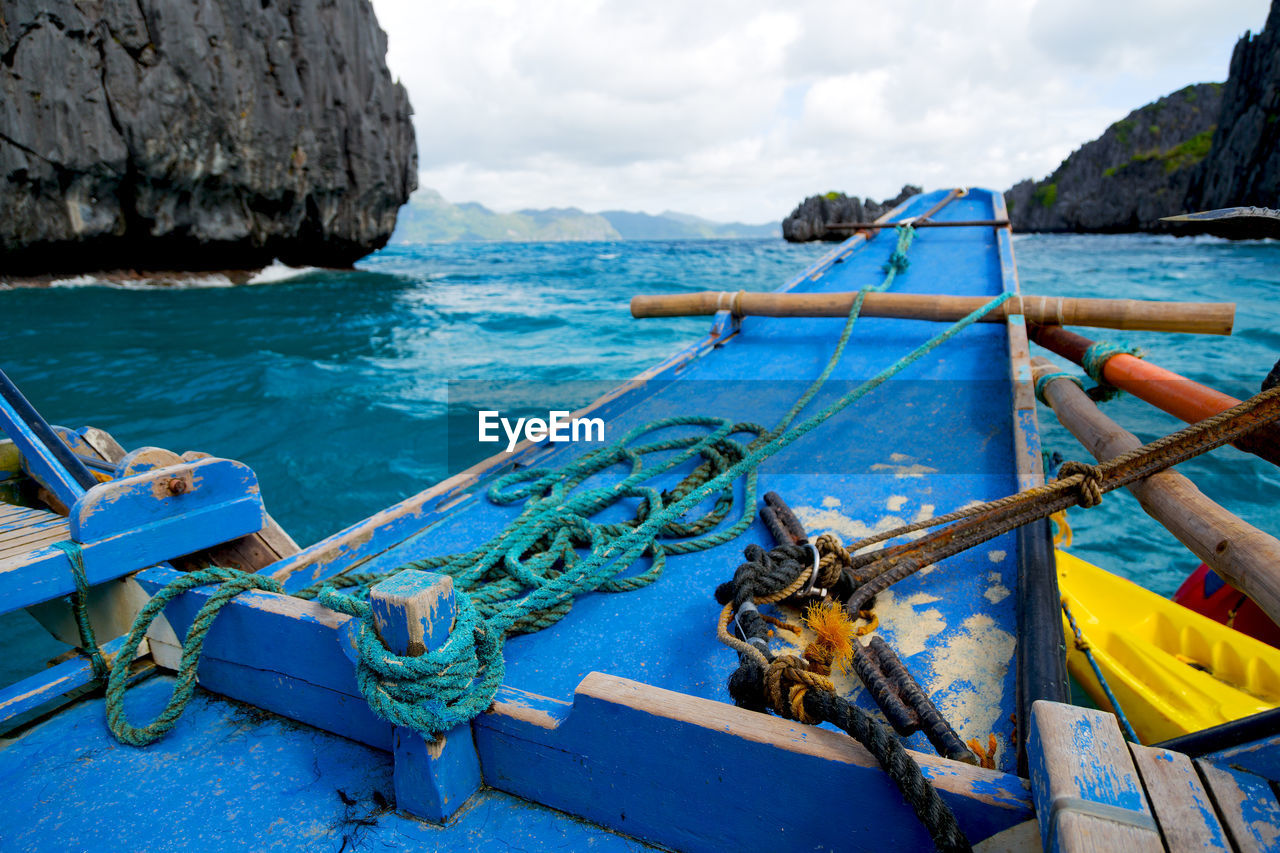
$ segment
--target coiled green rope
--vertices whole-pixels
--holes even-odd
[[[562,619],[577,596],[591,591],[620,592],[645,586],[660,577],[667,555],[709,549],[735,538],[754,521],[758,466],[948,340],[1012,296],[1003,293],[807,419],[791,426],[825,384],[844,352],[867,292],[886,290],[904,269],[914,230],[899,225],[895,248],[881,284],[863,289],[855,299],[834,351],[820,374],[773,429],[717,417],[681,416],[660,419],[628,431],[620,440],[557,469],[531,468],[500,477],[486,493],[495,504],[526,503],[520,515],[488,543],[470,551],[416,561],[391,571],[340,575],[296,593],[362,620],[358,635],[360,689],[374,711],[388,720],[432,736],[468,721],[489,706],[504,674],[502,650],[507,635],[538,630]],[[365,596],[370,585],[404,568],[431,569],[453,577],[459,616],[454,630],[443,647],[417,657],[393,655],[379,640]],[[195,623],[188,635],[173,699],[157,721],[144,729],[121,728],[126,742],[162,736],[190,698],[203,629],[197,636]],[[198,622],[236,594],[227,576],[203,579],[198,571],[165,588],[144,609],[129,638],[135,640],[170,598],[215,579],[224,583],[197,615]],[[591,516],[627,497],[641,501],[636,517],[624,523],[595,523]],[[696,458],[703,461],[672,490],[663,492],[646,483]],[[620,482],[579,490],[587,479],[617,464],[631,469]],[[688,425],[707,428],[703,435],[671,437],[641,443],[651,432]],[[720,530],[734,508],[734,482],[745,476],[743,505],[737,520]],[[123,678],[119,693],[108,690],[108,714],[122,720]],[[646,553],[652,558],[648,569],[636,575],[625,572]],[[711,509],[689,522],[685,515],[710,499]],[[672,454],[654,465],[645,460],[656,453]],[[748,444],[734,436],[754,435]]]

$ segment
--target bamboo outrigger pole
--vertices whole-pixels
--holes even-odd
[[[983,317],[985,322],[1003,322],[1009,314],[1022,314],[1030,323],[1087,326],[1120,329],[1230,335],[1234,323],[1235,303],[1186,303],[1037,296],[1015,296]],[[815,317],[847,317],[857,293],[851,292],[827,293],[771,293],[706,291],[686,294],[636,295],[631,300],[631,313],[635,318],[710,315],[725,310],[736,316]],[[864,316],[889,317],[951,322],[962,318],[988,302],[989,298],[940,295],[866,292],[860,313]]]
[[[1101,367],[1101,376],[1109,383],[1189,423],[1200,421],[1239,404],[1240,400],[1121,351],[1108,357]],[[1086,351],[1096,343],[1083,336],[1056,326],[1029,326],[1029,336],[1031,340],[1078,365],[1083,363]],[[1233,444],[1280,467],[1280,425],[1270,424],[1250,433]]]
[[[1127,486],[1147,512],[1225,580],[1257,603],[1272,620],[1280,621],[1280,540],[1255,528],[1208,498],[1186,477],[1168,469]],[[1142,446],[1140,440],[1104,415],[1084,392],[1070,379],[1060,378],[1046,381],[1043,395],[1062,424],[1101,462]],[[1032,358],[1033,373],[1036,379],[1058,369],[1045,358]]]

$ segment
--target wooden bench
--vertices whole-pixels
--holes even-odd
[[[1239,767],[1206,758],[1194,759],[1172,750],[1126,743],[1113,716],[1104,712],[1042,701],[1033,706],[1028,754],[1032,786],[1044,849],[1068,851],[1122,850],[1128,853],[1143,851],[1280,851],[1280,804],[1270,780]]]

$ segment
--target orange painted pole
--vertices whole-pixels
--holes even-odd
[[[1237,405],[1240,400],[1126,353],[1117,353],[1106,360],[1102,367],[1102,377],[1109,383],[1189,423],[1194,423]],[[1057,326],[1029,325],[1029,336],[1033,341],[1078,365],[1083,363],[1085,352],[1094,342],[1085,337]],[[1280,427],[1272,423],[1257,430],[1234,444],[1239,448],[1280,466]]]

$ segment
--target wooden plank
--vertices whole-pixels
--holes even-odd
[[[46,510],[17,507],[13,507],[0,516],[0,530],[6,531],[23,529],[35,526],[47,526],[66,523],[65,517]]]
[[[68,524],[65,519],[56,517],[52,519],[33,521],[29,526],[17,527],[7,530],[0,531],[0,548],[6,548],[44,537],[51,534],[55,535],[61,534],[65,537],[68,533]]]
[[[1208,789],[1217,811],[1235,849],[1244,853],[1280,850],[1280,808],[1273,790],[1265,779],[1238,769],[1197,758],[1195,764]]]
[[[1017,475],[1018,489],[1023,490],[1044,484],[1044,476],[1039,429],[1025,316],[1011,312],[1006,319],[1009,346],[1010,376],[1013,383],[1014,453]],[[1003,291],[1021,294],[1014,254],[1011,231],[1001,228],[996,235]],[[992,196],[993,208],[997,217],[1004,215],[1005,205],[1003,197],[997,193]]]
[[[1261,739],[1223,749],[1204,756],[1207,761],[1223,765],[1229,765],[1276,782],[1280,782],[1280,735],[1273,735]]]
[[[1119,329],[1230,335],[1236,306],[1232,303],[1181,303],[1124,299],[1103,299],[1050,296],[1017,296],[1005,304],[994,307],[978,321],[1003,323],[1011,315],[1024,316],[1026,321],[1041,324],[1088,326]],[[736,316],[839,318],[846,317],[859,293],[855,291],[804,293],[703,291],[688,293],[642,294],[631,297],[630,312],[634,318],[674,317],[711,315],[727,309]],[[980,296],[959,296],[936,293],[902,293],[870,291],[863,296],[860,316],[914,319],[938,322],[956,322],[990,301]]]
[[[540,697],[502,692],[490,713],[476,719],[476,733],[486,784],[673,849],[696,851],[736,849],[805,850],[830,848],[834,837],[842,849],[931,849],[930,839],[893,784],[863,747],[843,733],[806,726],[773,716],[594,672],[579,684],[571,708]],[[1018,777],[912,752],[925,775],[953,809],[968,839],[979,840],[1032,818],[1025,783]],[[856,807],[837,807],[825,792],[841,792],[856,799]]]
[[[447,821],[481,786],[481,771],[470,724],[464,724],[439,734],[432,741],[413,729],[397,726],[394,732],[394,787],[397,807],[436,823]],[[445,645],[454,625],[456,606],[452,577],[418,570],[405,570],[373,586],[370,591],[370,603],[379,637],[393,654],[416,657]]]
[[[80,428],[77,432],[88,446],[105,462],[117,463],[127,455],[127,451],[106,431],[90,426]]]
[[[268,712],[389,752],[393,751],[393,727],[374,714],[358,690],[352,693],[335,690],[268,668],[254,667],[216,659],[206,652],[199,663],[199,683],[203,689],[251,704]],[[174,670],[182,653],[179,646],[148,639],[157,665]]]
[[[1127,487],[1146,511],[1224,579],[1255,601],[1273,620],[1280,620],[1280,540],[1250,525],[1202,493],[1188,478],[1170,469],[1152,475]],[[1047,381],[1042,393],[1063,425],[1101,462],[1141,447],[1143,442],[1106,416],[1078,385],[1066,378]],[[1049,360],[1037,357],[1032,364],[1038,377],[1057,371]]]
[[[1166,749],[1130,744],[1129,748],[1148,795],[1149,801],[1169,853],[1191,853],[1203,850],[1231,851],[1227,837],[1215,813],[1212,802],[1189,757]]]
[[[20,450],[25,465],[34,479],[46,488],[64,505],[71,506],[83,493],[94,478],[73,458],[74,454],[66,447],[10,380],[0,370],[0,429]]]
[[[77,501],[69,520],[69,537],[81,543],[86,576],[90,585],[117,578],[141,568],[261,529],[263,511],[255,477],[249,467],[228,460],[208,459],[94,486]],[[69,594],[75,587],[66,553],[50,545],[22,555],[0,559],[0,613]],[[170,489],[172,482],[184,483],[180,492]]]
[[[579,685],[573,705],[503,686],[490,712],[472,722],[486,784],[681,850],[768,844],[779,849],[802,849],[838,838],[856,848],[899,839],[907,850],[929,843],[927,835],[869,753],[845,735],[610,676],[592,674]],[[228,602],[207,636],[198,674],[202,687],[384,749],[392,749],[391,725],[373,716],[356,688],[349,617],[285,596],[250,591]],[[981,839],[1033,817],[1029,792],[1019,777],[912,752],[925,775],[955,810],[970,839]],[[859,790],[860,808],[831,810],[829,801],[799,783],[770,788],[770,809],[759,808],[760,775],[788,779],[820,779],[833,790]],[[195,612],[214,590],[202,587],[176,599],[165,614],[179,635],[184,635]],[[154,569],[138,573],[139,582],[154,589],[172,579],[177,573]],[[177,649],[166,651],[152,640],[158,658],[176,659]],[[696,809],[672,810],[673,802],[699,803]],[[781,823],[777,814],[795,815]]]
[[[0,560],[25,554],[54,542],[65,541],[70,538],[66,524],[60,526],[50,527],[26,531],[20,534],[0,539]]]
[[[72,691],[92,683],[95,677],[88,657],[79,656],[18,681],[0,691],[0,728],[19,717],[32,712]],[[102,645],[103,656],[110,665],[126,640],[123,636]],[[151,651],[145,639],[139,646],[137,657],[142,657]]]
[[[1033,704],[1028,747],[1028,763],[1044,849],[1056,851],[1124,850],[1128,853],[1143,851],[1158,853],[1165,850],[1127,746],[1114,717],[1104,712],[1039,700]]]

